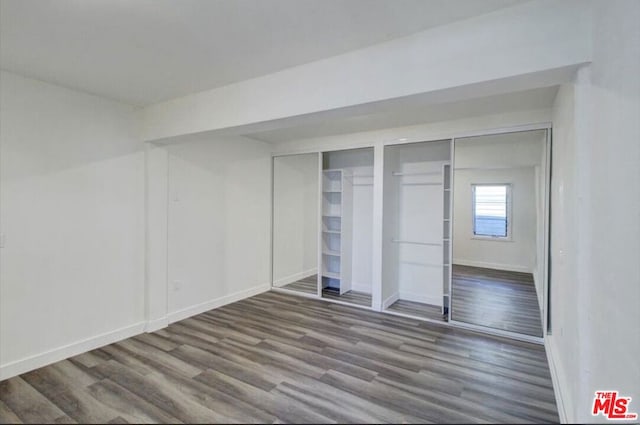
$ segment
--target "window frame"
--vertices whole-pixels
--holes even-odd
[[[471,183],[471,238],[480,240],[491,241],[512,242],[512,231],[513,227],[512,214],[512,183]],[[477,235],[475,232],[476,218],[476,187],[481,186],[504,186],[506,189],[505,197],[506,207],[506,236]]]

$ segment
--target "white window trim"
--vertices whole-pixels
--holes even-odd
[[[472,199],[471,206],[471,239],[488,241],[505,242],[513,242],[512,233],[513,226],[512,215],[512,183],[471,183],[471,195]],[[493,236],[475,235],[475,190],[477,186],[506,186],[506,207],[507,229],[507,236]]]

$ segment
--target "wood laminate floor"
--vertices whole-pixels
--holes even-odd
[[[466,266],[454,265],[452,272],[452,307],[451,318],[458,321],[508,331],[534,336],[542,336],[542,329],[539,305],[532,275],[528,273],[513,272]]]
[[[444,316],[441,307],[436,306],[423,303],[404,300],[398,300],[387,308],[387,311],[396,312],[413,316],[435,320],[444,321]]]
[[[313,294],[317,294],[317,290],[318,284],[317,279],[317,275],[313,275],[304,278],[295,282],[285,285],[282,288],[284,289]]]
[[[118,423],[131,422],[220,422],[267,423],[271,422],[318,423],[509,422],[557,422],[558,418],[550,376],[543,346],[482,335],[445,326],[277,292],[267,292],[190,318],[153,333],[140,335],[0,382],[0,422]]]
[[[341,295],[338,289],[330,288],[323,288],[322,295],[323,298],[328,298],[345,302],[358,305],[371,307],[372,303],[372,298],[371,294],[355,291],[349,291]]]

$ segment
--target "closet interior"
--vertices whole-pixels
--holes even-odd
[[[450,275],[450,238],[451,184],[451,140],[385,146],[384,151],[384,194],[383,217],[382,309],[391,313],[440,320],[447,312]]]
[[[320,261],[322,297],[364,306],[372,306],[372,240],[373,218],[373,169],[374,153],[372,148],[357,149],[327,152],[323,153],[322,165]]]

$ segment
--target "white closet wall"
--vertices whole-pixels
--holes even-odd
[[[434,305],[443,305],[443,285],[444,191],[443,166],[449,163],[450,151],[450,141],[445,141],[391,146],[385,147],[384,180],[385,191],[384,206],[383,250],[383,307],[387,307],[398,299]]]

